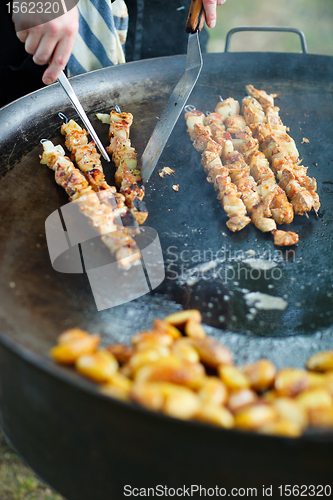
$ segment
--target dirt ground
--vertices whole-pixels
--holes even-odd
[[[6,441],[0,428],[0,500],[64,500],[62,497],[54,492],[40,480],[36,476],[33,471],[24,464]]]

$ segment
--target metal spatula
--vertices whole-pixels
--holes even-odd
[[[204,13],[202,6],[202,0],[192,0],[187,22],[185,29],[189,34],[185,72],[173,91],[170,97],[165,109],[148,142],[140,161],[141,175],[143,181],[148,181],[156,165],[170,135],[184,107],[189,96],[197,81],[203,65],[198,33],[202,28],[205,20]]]

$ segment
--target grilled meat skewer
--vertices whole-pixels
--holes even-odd
[[[134,240],[130,235],[127,229],[123,227],[118,228],[119,220],[117,218],[119,211],[115,202],[113,206],[110,201],[114,195],[112,188],[108,193],[107,202],[102,201],[97,194],[89,184],[86,178],[79,169],[75,168],[71,160],[65,156],[65,152],[61,146],[54,146],[50,140],[43,143],[43,153],[41,156],[41,163],[46,165],[55,172],[55,179],[57,183],[65,189],[66,193],[70,196],[70,200],[79,204],[80,211],[88,218],[90,223],[100,235],[103,242],[115,256],[120,267],[126,269],[139,262],[141,258],[141,253]]]
[[[242,229],[251,221],[247,214],[247,210],[241,198],[241,194],[237,189],[234,183],[232,183],[228,168],[222,165],[221,156],[223,146],[219,144],[211,138],[212,134],[210,127],[204,125],[205,115],[199,111],[195,110],[193,111],[188,111],[185,115],[187,125],[187,129],[194,146],[197,151],[202,153],[202,158],[201,162],[207,175],[208,182],[214,183],[214,187],[218,192],[218,197],[229,219],[226,224],[229,229],[234,232]],[[223,127],[220,134],[224,133]],[[225,148],[229,147],[226,144]]]
[[[268,159],[281,188],[285,191],[292,204],[295,213],[301,215],[305,214],[313,208],[316,212],[320,206],[319,198],[316,192],[317,187],[316,180],[306,175],[307,169],[300,165],[299,154],[294,141],[287,133],[287,127],[284,126],[279,115],[279,108],[274,105],[274,98],[276,94],[268,95],[265,91],[255,89],[252,85],[248,85],[245,90],[251,95],[243,100],[243,113],[255,137],[259,140],[260,148]]]
[[[110,144],[106,149],[111,155],[116,167],[115,180],[120,192],[125,198],[125,202],[128,207],[139,224],[143,224],[148,216],[147,208],[143,200],[145,193],[140,171],[137,166],[137,156],[129,138],[130,127],[133,121],[133,114],[124,112],[120,113],[116,111],[112,110],[109,115],[98,114],[97,117],[105,123],[109,123],[109,136]]]
[[[71,153],[73,159],[84,174],[92,187],[94,191],[98,191],[105,200],[111,195],[113,204],[116,203],[118,209],[118,213],[122,218],[122,223],[127,226],[131,225],[135,228],[136,224],[135,219],[125,204],[125,198],[122,194],[118,193],[115,187],[110,185],[106,182],[100,157],[101,156],[97,151],[93,141],[88,143],[87,132],[78,125],[73,119],[67,123],[63,123],[61,129],[61,133],[66,137],[65,142],[66,147]]]

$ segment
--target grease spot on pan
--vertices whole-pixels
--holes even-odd
[[[268,270],[273,268],[277,266],[277,263],[273,261],[269,260],[251,258],[243,259],[243,263],[248,264],[251,268],[261,270]]]
[[[273,296],[264,293],[258,292],[251,292],[244,295],[245,301],[248,306],[253,306],[257,309],[264,310],[284,310],[288,307],[288,302],[281,297]]]

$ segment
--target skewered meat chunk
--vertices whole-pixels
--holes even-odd
[[[203,125],[212,127],[212,125],[216,125],[225,128],[223,122],[224,121],[223,116],[219,113],[215,113],[213,112],[204,117],[203,121]]]
[[[118,136],[114,136],[110,141],[110,145],[106,148],[108,153],[113,154],[126,147],[131,147],[131,143],[130,139],[124,138]]]
[[[125,197],[126,201],[128,205],[132,205],[133,200],[137,198],[142,201],[144,194],[144,188],[142,184],[139,180],[135,181],[135,176],[132,174],[127,175],[125,174],[123,178],[120,191]]]
[[[116,168],[118,168],[121,162],[125,162],[130,170],[136,170],[137,168],[137,156],[134,148],[126,146],[113,153],[113,160],[115,164]],[[139,175],[140,179],[141,179],[140,173]]]
[[[254,154],[258,151],[259,147],[258,141],[252,137],[249,138],[244,140],[240,139],[232,141],[234,145],[236,143],[238,149],[242,154],[246,163],[249,163],[253,154]],[[235,142],[238,141],[237,143]]]
[[[230,217],[239,216],[245,216],[247,212],[244,204],[241,198],[241,193],[237,191],[236,187],[233,183],[229,183],[228,187],[225,188],[222,195],[222,205],[229,218]]]
[[[231,135],[227,132],[225,132],[225,128],[226,127],[214,124],[205,127],[202,125],[194,124],[193,128],[190,134],[191,139],[194,143],[194,147],[200,152],[209,151],[217,152],[223,160],[231,152],[234,150]]]
[[[198,110],[194,110],[186,113],[185,114],[185,118],[187,126],[187,131],[189,134],[192,141],[194,141],[196,134],[195,130],[194,129],[195,124],[200,124],[204,125],[205,114]],[[195,134],[194,136],[191,135]]]
[[[229,117],[235,116],[239,114],[239,102],[234,99],[230,97],[224,100],[223,100],[217,104],[215,108],[215,112],[220,114],[221,116],[222,114],[223,120],[224,120]]]
[[[138,223],[139,224],[143,224],[147,218],[148,217],[148,213],[147,208],[145,202],[138,197],[135,197],[132,202],[131,208],[130,212]]]
[[[136,244],[135,240],[131,237],[125,228],[121,230],[116,230],[103,235],[101,239],[105,245],[109,248],[111,252],[115,254],[118,263],[126,270],[141,259],[141,253],[139,249]]]
[[[74,194],[87,193],[93,193],[92,189],[83,174],[79,170],[75,168],[73,164],[69,158],[65,156],[65,153],[61,146],[54,146],[51,141],[45,141],[43,144],[43,152],[40,163],[47,165],[51,169],[55,171],[55,179],[58,185],[62,186],[72,201]]]
[[[65,145],[67,149],[75,154],[75,149],[80,146],[84,146],[88,144],[88,140],[86,132],[73,120],[71,120],[66,124],[65,122],[62,127],[61,132],[63,135],[68,134],[65,141]]]
[[[110,113],[110,119],[109,136],[110,140],[114,137],[119,137],[128,139],[129,137],[130,126],[132,125],[133,119],[133,115],[130,113],[121,112],[123,113],[118,113],[113,110]]]
[[[120,160],[117,166],[117,170],[115,174],[115,181],[117,186],[120,187],[122,186],[122,183],[125,176],[130,176],[134,185],[137,182],[141,181],[141,176],[139,173],[137,174],[132,173],[131,169],[128,167],[128,163],[124,160]]]
[[[274,244],[277,246],[290,246],[296,244],[299,240],[299,238],[297,234],[293,232],[289,232],[277,230],[273,231],[272,232],[274,236]]]
[[[247,124],[262,123],[266,123],[266,117],[263,109],[261,105],[255,98],[251,97],[245,97],[242,101],[242,114],[243,114]]]
[[[252,85],[246,85],[245,89],[246,89],[247,94],[253,97],[257,100],[258,100],[261,105],[266,112],[266,108],[270,106],[274,106],[274,99],[280,95],[278,94],[268,94],[263,90],[259,90],[255,89]]]
[[[210,124],[210,129],[212,133],[213,140],[222,146],[223,146],[226,140],[230,140],[230,134],[226,136],[225,126],[214,123]]]
[[[226,223],[227,227],[233,232],[239,231],[246,227],[251,221],[250,217],[244,216],[232,216]]]
[[[65,156],[65,152],[62,146],[60,145],[55,145],[50,141],[44,141],[43,144],[43,153],[40,157],[40,163],[46,165],[51,169],[55,171],[57,169],[56,168],[55,164],[60,157],[64,157]]]
[[[205,172],[209,177],[208,182],[214,183],[217,175],[229,176],[229,170],[223,166],[220,156],[216,153],[208,151],[205,151],[202,155],[201,159],[201,163],[204,168]]]
[[[270,205],[270,211],[271,209],[273,219],[279,224],[287,223],[288,224],[292,222],[294,215],[292,205],[288,201],[286,197],[285,193],[280,187],[276,191],[274,196]]]
[[[209,138],[206,143],[206,147],[204,150],[204,151],[211,152],[218,154],[220,156],[222,155],[223,151],[223,146],[217,142],[216,143],[213,139]]]
[[[259,203],[260,199],[259,194],[254,191],[252,186],[244,185],[238,182],[237,187],[240,192],[242,196],[242,200],[246,208],[249,215],[251,215],[254,207]]]
[[[267,124],[268,125],[275,129],[274,130],[278,131],[282,133],[286,133],[287,131],[287,127],[283,125],[282,121],[279,115],[279,113],[280,109],[278,107],[274,106],[270,106],[265,109]]]
[[[240,115],[234,115],[236,116],[229,117],[225,119],[225,126],[228,133],[236,135],[237,138],[245,138],[243,137],[237,137],[237,133],[238,134],[246,132],[246,136],[250,136],[253,134],[252,133],[249,127],[248,127],[244,117]]]
[[[245,162],[243,157],[237,150],[228,154],[225,163],[229,170],[229,173],[232,181],[236,186],[242,197],[242,200],[246,208],[248,213],[251,215],[253,207],[261,200],[258,194],[255,190],[256,186],[256,183],[254,179],[250,174],[250,170],[248,166]]]
[[[313,199],[313,208],[316,213],[316,215],[319,210],[321,205],[320,202],[318,193],[313,191],[309,191]]]
[[[252,154],[249,163],[250,170],[252,175],[256,181],[261,181],[259,180],[269,177],[273,177],[274,179],[274,174],[270,168],[269,163],[264,154],[260,151],[256,151],[256,152]]]
[[[320,206],[319,198],[316,192],[315,194],[316,185],[316,181],[304,175],[296,175],[299,173],[303,174],[303,167],[299,166],[294,166],[288,162],[284,168],[281,164],[277,174],[278,179],[280,179],[280,186],[284,189],[294,208],[294,212],[299,215],[304,215],[304,213],[308,212],[313,208],[317,211]]]
[[[251,218],[252,221],[259,230],[263,232],[269,232],[276,229],[276,222],[271,217],[271,213],[267,206],[267,202],[265,200],[261,200],[257,205],[253,207]]]
[[[193,144],[194,147],[197,151],[202,153],[206,149],[207,141],[211,138],[212,134],[211,130],[210,132],[210,127],[206,126],[206,127],[200,124],[195,124],[194,127],[195,132],[196,136],[194,141]]]
[[[299,154],[294,141],[288,134],[276,133],[272,133],[263,141],[262,145],[262,149],[267,158],[271,161],[272,157],[278,149],[284,149],[289,155],[291,160],[296,163],[298,162]]]
[[[234,151],[234,147],[229,133],[225,133],[224,132],[223,137],[214,139],[222,146],[222,150],[221,157],[225,160],[228,156],[228,155]]]
[[[313,208],[313,196],[305,189],[300,187],[300,186],[296,181],[292,181],[288,186],[288,195],[290,198],[296,214],[303,215],[308,212]]]

